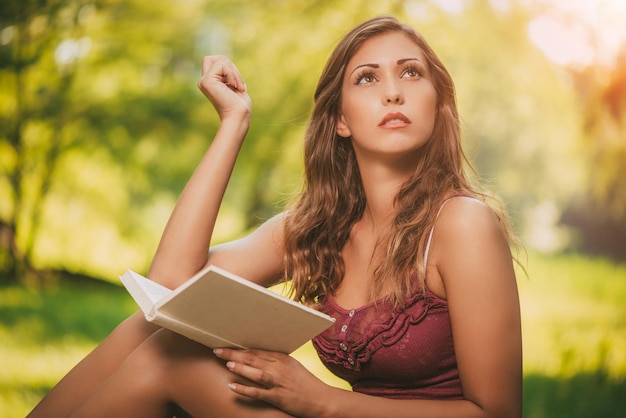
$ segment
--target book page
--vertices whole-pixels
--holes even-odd
[[[171,290],[128,269],[120,278],[122,282],[128,291],[135,300],[149,321],[154,315],[154,305],[172,292]]]
[[[146,294],[153,304],[155,304],[166,296],[170,294],[172,290],[140,275],[131,271],[133,277],[140,285],[144,290]]]

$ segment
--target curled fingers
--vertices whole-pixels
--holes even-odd
[[[219,56],[205,56],[202,61],[202,76],[197,84],[201,91],[207,91],[209,84],[214,81],[218,81],[228,86],[233,90],[242,92],[246,92],[246,85],[237,67],[227,57],[218,55]]]

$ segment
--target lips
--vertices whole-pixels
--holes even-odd
[[[410,124],[412,122],[405,115],[399,112],[390,113],[385,116],[381,121],[378,126],[386,128],[397,128],[404,127]]]

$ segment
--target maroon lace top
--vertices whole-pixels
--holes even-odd
[[[424,294],[419,290],[408,299],[405,308],[394,309],[373,303],[349,311],[337,305],[331,294],[323,300],[320,309],[336,319],[335,324],[312,340],[321,360],[331,372],[350,383],[354,391],[372,395],[398,399],[462,399],[462,392],[457,367],[447,302],[428,291]]]

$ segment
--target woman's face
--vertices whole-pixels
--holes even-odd
[[[429,67],[421,48],[407,35],[401,32],[389,32],[367,39],[348,63],[342,87],[341,111],[337,126],[337,133],[343,137],[351,137],[357,158],[384,158],[396,164],[404,162],[414,166],[421,149],[431,136],[435,123],[437,100],[437,94],[432,82]]]

